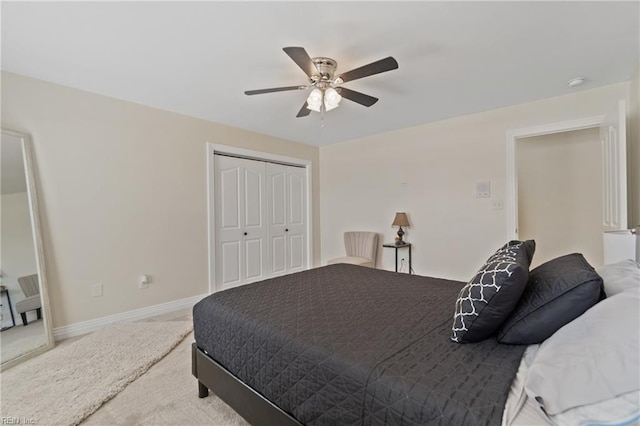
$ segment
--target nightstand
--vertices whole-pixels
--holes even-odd
[[[398,245],[394,243],[387,243],[382,245],[384,246],[382,247],[389,248],[394,248],[395,250],[395,272],[398,272],[398,249],[402,249],[407,248],[408,250],[409,272],[409,274],[412,274],[412,263],[411,248],[412,244],[410,243],[406,243],[399,245]]]

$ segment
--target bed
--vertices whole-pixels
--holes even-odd
[[[199,397],[206,397],[210,389],[253,425],[349,425],[353,424],[466,425],[529,424],[535,416],[541,423],[540,409],[527,400],[524,378],[539,345],[501,344],[494,335],[471,344],[452,342],[452,309],[467,283],[436,278],[402,274],[345,264],[335,264],[276,278],[212,294],[194,306],[193,374],[198,378]]]

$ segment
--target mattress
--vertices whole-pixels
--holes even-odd
[[[502,345],[492,338],[476,344],[458,344],[449,340],[455,300],[464,283],[455,281],[389,272],[353,265],[337,264],[288,275],[216,293],[200,301],[194,308],[194,332],[197,346],[238,378],[302,423],[309,425],[367,425],[390,424],[419,425],[500,425],[509,389],[518,368],[525,346]]]

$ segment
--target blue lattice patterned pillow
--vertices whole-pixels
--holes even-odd
[[[481,341],[494,334],[515,308],[527,284],[529,268],[535,249],[535,244],[534,240],[520,241],[513,241],[509,242],[496,251],[485,263],[471,280],[461,290],[456,301],[451,340],[460,343],[468,343]]]

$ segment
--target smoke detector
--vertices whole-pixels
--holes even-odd
[[[583,77],[577,77],[570,79],[567,84],[569,85],[568,86],[572,88],[583,84],[585,82],[585,78]]]

